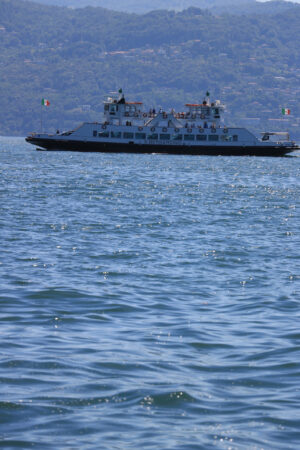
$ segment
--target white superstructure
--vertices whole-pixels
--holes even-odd
[[[100,123],[84,123],[74,130],[54,135],[44,134],[34,134],[28,137],[27,141],[41,146],[47,149],[58,149],[87,151],[144,152],[202,154],[244,154],[279,155],[293,151],[297,146],[289,140],[287,133],[263,133],[261,140],[247,129],[226,126],[220,122],[224,107],[219,100],[210,103],[208,94],[201,103],[186,104],[185,112],[167,111],[152,109],[145,111],[141,102],[128,102],[121,91],[117,94],[111,94],[104,100],[104,121]]]

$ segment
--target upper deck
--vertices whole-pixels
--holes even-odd
[[[120,91],[118,94],[114,93],[107,97],[104,103],[104,108],[105,124],[120,125],[124,125],[159,126],[173,126],[177,128],[184,127],[189,127],[193,125],[202,126],[211,126],[220,127],[221,115],[224,110],[224,107],[218,99],[215,103],[210,103],[209,98],[205,98],[202,103],[189,103],[185,105],[187,109],[182,112],[177,112],[173,109],[167,112],[161,108],[157,111],[154,107],[148,111],[144,110],[142,102],[129,102],[125,100],[124,94]]]

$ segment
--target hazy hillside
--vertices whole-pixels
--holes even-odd
[[[273,15],[293,7],[294,3],[282,0],[269,1],[262,3],[255,0],[162,0],[110,0],[109,2],[106,0],[33,0],[41,4],[65,6],[72,8],[80,8],[88,6],[107,8],[111,10],[136,13],[141,14],[160,9],[180,11],[192,6],[202,9],[208,9],[214,14],[226,13],[235,14],[271,14]]]
[[[108,0],[110,1],[104,0],[35,0],[35,1],[43,4],[64,6],[76,8],[88,6],[101,7],[112,10],[139,13],[143,13],[158,9],[177,10],[182,10],[192,6],[205,9],[222,6],[228,6],[228,4],[237,5],[255,3],[255,0]]]
[[[229,1],[223,5],[219,7],[213,7],[210,9],[214,14],[225,13],[240,15],[248,14],[265,15],[275,15],[293,8],[298,5],[297,3],[281,0],[268,1],[264,2],[256,2],[258,1],[250,2],[239,2],[235,4],[231,4],[231,0],[227,0]]]
[[[262,125],[270,128],[268,118],[279,119],[281,107],[290,107],[295,118],[300,116],[300,57],[298,44],[300,37],[300,5],[276,16],[215,16],[206,11],[194,8],[180,12],[158,11],[141,16],[110,11],[99,8],[70,9],[14,0],[0,0],[0,102],[0,134],[22,134],[40,127],[41,98],[46,97],[52,105],[44,110],[45,123],[50,129],[71,127],[83,120],[98,120],[102,110],[102,95],[122,86],[129,98],[143,100],[147,107],[154,106],[175,107],[181,109],[184,102],[199,100],[208,88],[214,96],[226,102],[230,123],[241,124],[242,119],[262,117]],[[271,123],[271,129],[278,125],[276,121]]]

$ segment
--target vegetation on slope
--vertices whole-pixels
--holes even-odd
[[[158,11],[139,16],[90,7],[78,10],[36,4],[19,0],[0,0],[0,75],[1,79],[0,90],[1,107],[0,112],[0,134],[23,134],[39,128],[41,111],[40,100],[44,97],[50,100],[51,106],[43,110],[45,127],[52,129],[72,127],[82,120],[99,120],[102,109],[101,99],[106,92],[122,87],[130,99],[144,100],[147,107],[157,106],[182,108],[184,102],[199,100],[208,88],[213,96],[226,102],[230,123],[241,124],[243,118],[262,118],[264,127],[268,125],[267,118],[280,118],[281,107],[290,107],[295,118],[300,116],[299,97],[300,57],[298,47],[300,32],[300,7],[296,6],[277,16],[252,15],[239,17],[226,15],[215,16],[208,12],[195,8],[190,8],[181,12]]]

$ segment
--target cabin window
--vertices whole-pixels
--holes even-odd
[[[123,135],[124,138],[127,139],[132,139],[134,138],[134,134],[131,132],[124,132]]]
[[[238,135],[233,135],[233,141],[236,142],[238,141]]]
[[[223,141],[228,141],[231,139],[226,135],[220,135],[220,140]]]
[[[135,138],[138,139],[146,139],[146,134],[144,133],[135,133]]]
[[[97,130],[93,130],[93,137],[97,137]]]
[[[105,111],[108,111],[109,110],[109,106],[107,103],[104,108]]]
[[[217,141],[219,140],[219,136],[215,134],[216,135],[209,135],[208,138],[209,141]]]
[[[207,139],[207,135],[203,134],[199,134],[201,135],[197,135],[196,138],[198,141],[206,141]]]
[[[160,140],[170,140],[170,134],[160,134]]]
[[[99,132],[98,135],[100,137],[105,138],[109,137],[109,132],[107,131],[102,131],[104,132]]]
[[[187,141],[194,141],[195,137],[194,135],[190,134],[185,134],[184,136],[184,140]]]
[[[219,108],[215,108],[214,113],[214,117],[216,118],[220,118],[220,115]]]
[[[159,139],[158,138],[158,134],[156,133],[152,133],[154,134],[148,135],[148,139],[155,140]]]
[[[182,134],[175,134],[173,135],[172,136],[172,140],[182,140]]]
[[[121,132],[117,131],[111,131],[111,137],[114,138],[121,138]]]

